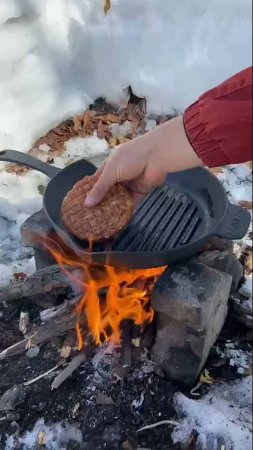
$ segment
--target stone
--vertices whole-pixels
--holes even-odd
[[[231,293],[235,293],[238,290],[239,284],[242,278],[243,274],[243,267],[241,263],[236,256],[233,255],[228,269],[227,272],[228,273],[231,275],[232,279]]]
[[[211,267],[219,271],[228,273],[229,267],[230,266],[233,255],[230,251],[226,250],[222,251],[218,250],[214,250],[210,251],[207,251],[202,253],[193,259],[191,261],[196,262],[204,264],[209,267]]]
[[[231,293],[235,293],[238,288],[239,284],[243,274],[243,267],[238,259],[231,251],[227,249],[222,251],[215,249],[217,250],[208,251],[204,252],[198,256],[191,260],[194,262],[198,262],[206,265],[207,266],[228,274],[232,277]]]
[[[31,359],[32,358],[36,357],[39,353],[40,351],[40,347],[36,346],[32,347],[30,347],[26,352],[26,356]]]
[[[232,280],[230,275],[216,270],[203,264],[195,262],[191,262],[173,269],[167,268],[154,287],[151,297],[151,303],[156,315],[157,332],[155,342],[151,349],[151,358],[161,369],[167,378],[191,387],[195,382],[208,356],[210,349],[215,342],[223,326],[227,313],[229,296]]]
[[[233,241],[228,239],[222,239],[218,237],[214,236],[210,237],[209,241],[206,246],[206,250],[213,251],[211,250],[228,251],[232,254],[234,245]]]
[[[0,410],[1,412],[10,411],[14,411],[16,407],[17,406],[24,402],[28,392],[26,388],[21,385],[15,385],[4,393],[0,399]]]

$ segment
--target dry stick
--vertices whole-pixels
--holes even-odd
[[[38,270],[32,275],[28,277],[23,281],[14,281],[0,287],[0,303],[15,300],[20,298],[29,297],[41,294],[44,294],[60,288],[66,288],[70,286],[70,280],[66,274],[62,270],[59,265],[53,265],[46,268]],[[68,267],[67,270],[70,274],[70,276],[74,276],[77,280],[78,279],[82,280],[83,272],[81,268],[73,267]]]
[[[72,374],[80,365],[86,361],[86,356],[84,353],[80,353],[74,357],[66,368],[64,368],[62,372],[55,378],[51,386],[51,390],[57,389],[68,377],[72,375]]]
[[[29,348],[43,343],[51,339],[56,336],[58,336],[75,327],[76,323],[76,316],[69,313],[63,316],[58,317],[46,324],[31,331],[24,339],[9,347],[0,353],[0,361],[10,356],[13,356],[21,353]]]
[[[137,430],[137,433],[144,430],[149,429],[155,428],[155,427],[163,425],[169,425],[178,426],[179,424],[180,423],[172,420],[163,420],[161,421],[160,421],[150,425],[147,425]]]
[[[59,368],[65,361],[66,360],[62,360],[56,365],[52,368],[40,375],[28,381],[23,383],[24,386],[28,386],[38,381],[44,377],[45,377]]]

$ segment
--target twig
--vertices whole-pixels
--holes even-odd
[[[24,386],[28,386],[38,381],[44,377],[45,377],[59,368],[65,361],[63,360],[56,365],[52,368],[40,375],[28,381],[23,383]]]
[[[165,425],[167,425],[178,426],[179,424],[180,423],[172,420],[163,420],[158,422],[157,422],[153,424],[147,425],[137,430],[137,432],[139,432],[145,430],[154,428],[158,426]]]
[[[80,353],[74,357],[66,368],[64,368],[62,372],[55,378],[51,386],[51,390],[57,389],[68,377],[72,375],[72,374],[80,365],[86,361],[86,356],[84,353]]]

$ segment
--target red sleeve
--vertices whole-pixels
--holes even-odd
[[[198,101],[186,109],[184,116],[184,125],[189,140],[192,146],[204,164],[210,167],[214,167],[236,163],[246,162],[252,159],[252,66],[233,76],[216,87],[203,94]]]

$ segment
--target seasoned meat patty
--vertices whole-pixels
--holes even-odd
[[[97,177],[95,175],[85,177],[76,183],[64,198],[61,209],[62,220],[65,226],[73,235],[82,240],[89,240],[100,241],[107,240],[113,237],[127,224],[131,217],[133,210],[133,201],[131,196],[125,187],[121,184],[117,184],[112,187],[100,204],[92,208],[85,207],[84,202],[87,194],[96,182]]]

